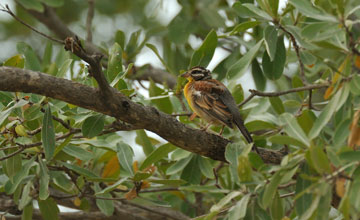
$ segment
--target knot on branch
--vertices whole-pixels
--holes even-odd
[[[85,52],[84,48],[83,47],[79,38],[75,35],[74,37],[67,37],[64,41],[64,49],[71,52],[76,54],[80,52]]]

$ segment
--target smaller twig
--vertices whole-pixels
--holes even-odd
[[[288,187],[296,184],[296,181],[291,181],[285,184],[281,185],[278,186],[278,189],[284,189]]]
[[[280,198],[290,197],[296,194],[294,193],[296,192],[292,192],[288,193],[280,195]]]
[[[94,0],[88,0],[88,4],[89,6],[88,10],[86,23],[87,35],[86,41],[91,42],[92,42],[92,22],[94,15],[94,9],[95,3],[94,5]]]
[[[0,158],[0,161],[2,161],[12,157],[24,151],[26,148],[23,144],[23,146],[20,145],[20,148],[16,151],[5,156]]]
[[[305,70],[304,65],[301,58],[300,53],[300,47],[299,47],[295,38],[291,33],[284,28],[281,24],[277,22],[277,25],[278,23],[280,29],[282,30],[289,36],[290,40],[291,41],[295,51],[296,55],[298,59],[300,70],[300,78],[302,81],[304,85],[308,85],[307,78],[306,80],[305,74]]]
[[[22,20],[14,14],[11,10],[8,5],[5,5],[6,9],[0,9],[0,11],[6,12],[19,22],[33,31],[44,37],[57,43],[64,44],[64,42],[63,41],[52,37],[46,34],[39,31],[33,27]]]
[[[255,95],[256,94],[251,93],[248,97],[239,104],[238,103],[238,107],[240,107],[244,105],[252,99]]]
[[[36,134],[40,132],[41,132],[42,127],[40,127],[36,129],[31,131],[28,131],[27,134],[31,136]]]
[[[285,91],[275,92],[263,92],[255,90],[248,90],[255,96],[272,97],[284,95],[291,93],[303,91],[315,89],[325,88],[329,86],[331,84],[329,83],[324,83],[322,84],[318,84],[308,85],[303,87],[299,87],[291,89]]]

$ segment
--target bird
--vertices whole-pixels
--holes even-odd
[[[204,128],[205,132],[210,125],[222,125],[222,128],[219,134],[221,136],[225,126],[232,128],[236,125],[248,143],[253,143],[253,140],[249,132],[245,126],[235,101],[232,95],[225,85],[216,79],[212,79],[211,72],[205,68],[200,66],[196,66],[180,75],[188,80],[183,90],[186,99],[190,107],[194,113],[191,118],[195,118],[196,115],[208,122],[208,125]]]

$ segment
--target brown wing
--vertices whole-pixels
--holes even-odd
[[[194,85],[194,87],[197,91],[201,91],[200,101],[195,102],[204,109],[208,109],[207,113],[212,116],[223,122],[227,125],[232,128],[232,124],[234,122],[244,136],[248,143],[253,142],[252,138],[249,132],[244,125],[244,123],[241,116],[235,101],[229,90],[220,82],[211,78],[210,80],[199,81],[199,83]],[[213,108],[210,107],[213,106]]]
[[[233,117],[231,112],[225,103],[221,99],[221,97],[227,89],[223,84],[218,81],[212,80],[204,80],[195,82],[194,87],[195,91],[194,98],[194,103],[198,106],[207,114],[213,117],[227,125],[227,126],[232,127],[232,121]]]

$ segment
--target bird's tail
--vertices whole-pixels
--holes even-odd
[[[252,143],[253,141],[252,137],[251,137],[250,133],[245,126],[243,121],[240,119],[236,119],[238,120],[234,120],[234,121],[236,125],[239,129],[242,134],[245,138],[248,143]]]

